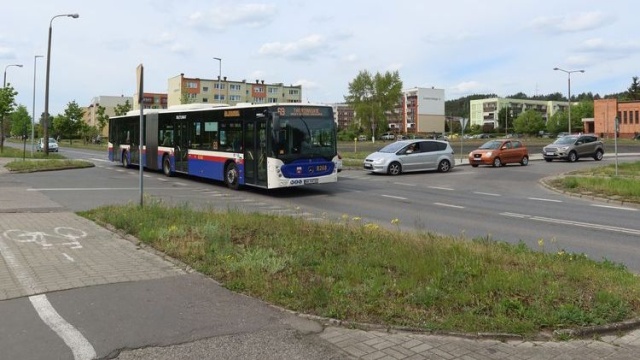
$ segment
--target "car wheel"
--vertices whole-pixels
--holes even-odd
[[[130,165],[130,163],[128,157],[128,153],[127,151],[123,151],[122,154],[122,165],[124,168],[128,168]]]
[[[551,162],[553,160],[550,158],[545,158],[546,163],[547,162]]]
[[[568,157],[568,161],[571,162],[576,162],[578,158],[577,153],[573,151],[569,153]]]
[[[496,157],[493,162],[493,166],[495,167],[499,167],[502,166],[502,163],[500,158],[498,157]]]
[[[471,164],[471,166],[475,168],[478,167],[478,164]]]
[[[226,168],[225,171],[225,182],[229,188],[233,190],[237,190],[239,187],[239,173],[237,167],[235,163],[229,163]]]
[[[438,167],[438,171],[441,172],[446,173],[444,172],[449,172],[451,168],[451,165],[449,161],[447,160],[443,160],[439,163]]]
[[[524,156],[521,161],[520,164],[523,166],[527,166],[529,161],[528,157],[526,156]]]
[[[173,176],[173,172],[171,170],[171,166],[170,159],[168,155],[164,155],[166,156],[163,156],[162,167],[164,175],[168,177],[172,177]]]
[[[599,161],[603,159],[603,151],[599,150],[598,149],[594,155],[594,160]]]
[[[401,173],[402,172],[402,168],[400,163],[396,162],[392,162],[389,166],[387,171],[389,175],[397,175]]]

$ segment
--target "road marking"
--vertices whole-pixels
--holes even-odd
[[[112,162],[109,160],[95,158],[90,158],[89,160],[104,162]]]
[[[623,210],[632,211],[638,211],[638,209],[636,208],[622,207],[606,205],[595,204],[591,204],[591,206],[598,207],[606,208],[611,209]]]
[[[429,186],[429,188],[439,190],[454,191],[454,189],[445,187]]]
[[[476,194],[481,195],[492,196],[499,197],[503,195],[499,194],[491,193],[481,192],[473,192]]]
[[[47,299],[45,295],[35,295],[28,298],[44,323],[48,325],[67,345],[71,350],[75,360],[87,360],[94,359],[97,355],[93,347],[81,333],[59,315]]]
[[[407,198],[403,197],[387,195],[382,195],[380,196],[384,197],[400,200],[407,200]]]
[[[549,202],[553,202],[560,203],[563,201],[554,199],[537,198],[533,197],[532,197],[527,198],[530,200],[538,201]]]
[[[435,202],[434,205],[447,207],[460,209],[464,209],[466,207],[462,206],[455,205],[449,204],[439,203]]]
[[[569,225],[599,230],[603,230],[628,234],[635,235],[640,235],[640,230],[607,225],[588,223],[581,222],[569,220],[558,219],[536,216],[520,214],[510,213],[501,213],[500,215],[520,218],[543,222],[559,224],[565,225]]]
[[[178,182],[173,183],[176,185],[183,186],[187,186],[189,185],[184,183]]]
[[[71,262],[75,262],[75,260],[69,255],[65,253],[63,253],[61,254]]]
[[[398,182],[394,182],[395,185],[410,186],[417,186],[416,184],[402,183]]]

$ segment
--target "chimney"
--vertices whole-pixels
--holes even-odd
[[[258,84],[259,84],[259,80],[257,78],[255,83]]]
[[[225,75],[223,78],[224,81],[227,81],[227,77]]]
[[[261,80],[261,84],[264,84],[264,80]]]

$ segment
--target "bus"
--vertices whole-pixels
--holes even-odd
[[[242,186],[249,186],[271,189],[337,182],[337,163],[339,159],[337,148],[337,133],[332,106],[294,103],[279,104],[245,105],[198,104],[181,105],[164,110],[146,110],[143,114],[143,138],[142,155],[139,150],[140,112],[132,111],[126,115],[113,117],[109,119],[108,157],[110,161],[119,162],[125,167],[138,166],[162,172],[167,176],[181,174],[221,181],[234,191]]]

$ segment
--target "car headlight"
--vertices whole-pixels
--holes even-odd
[[[491,157],[492,156],[492,152],[488,152],[486,153],[485,154],[486,157]]]
[[[373,160],[373,164],[380,164],[384,163],[384,158],[381,158]]]
[[[561,151],[565,151],[569,149],[569,146],[566,146],[559,148]]]

